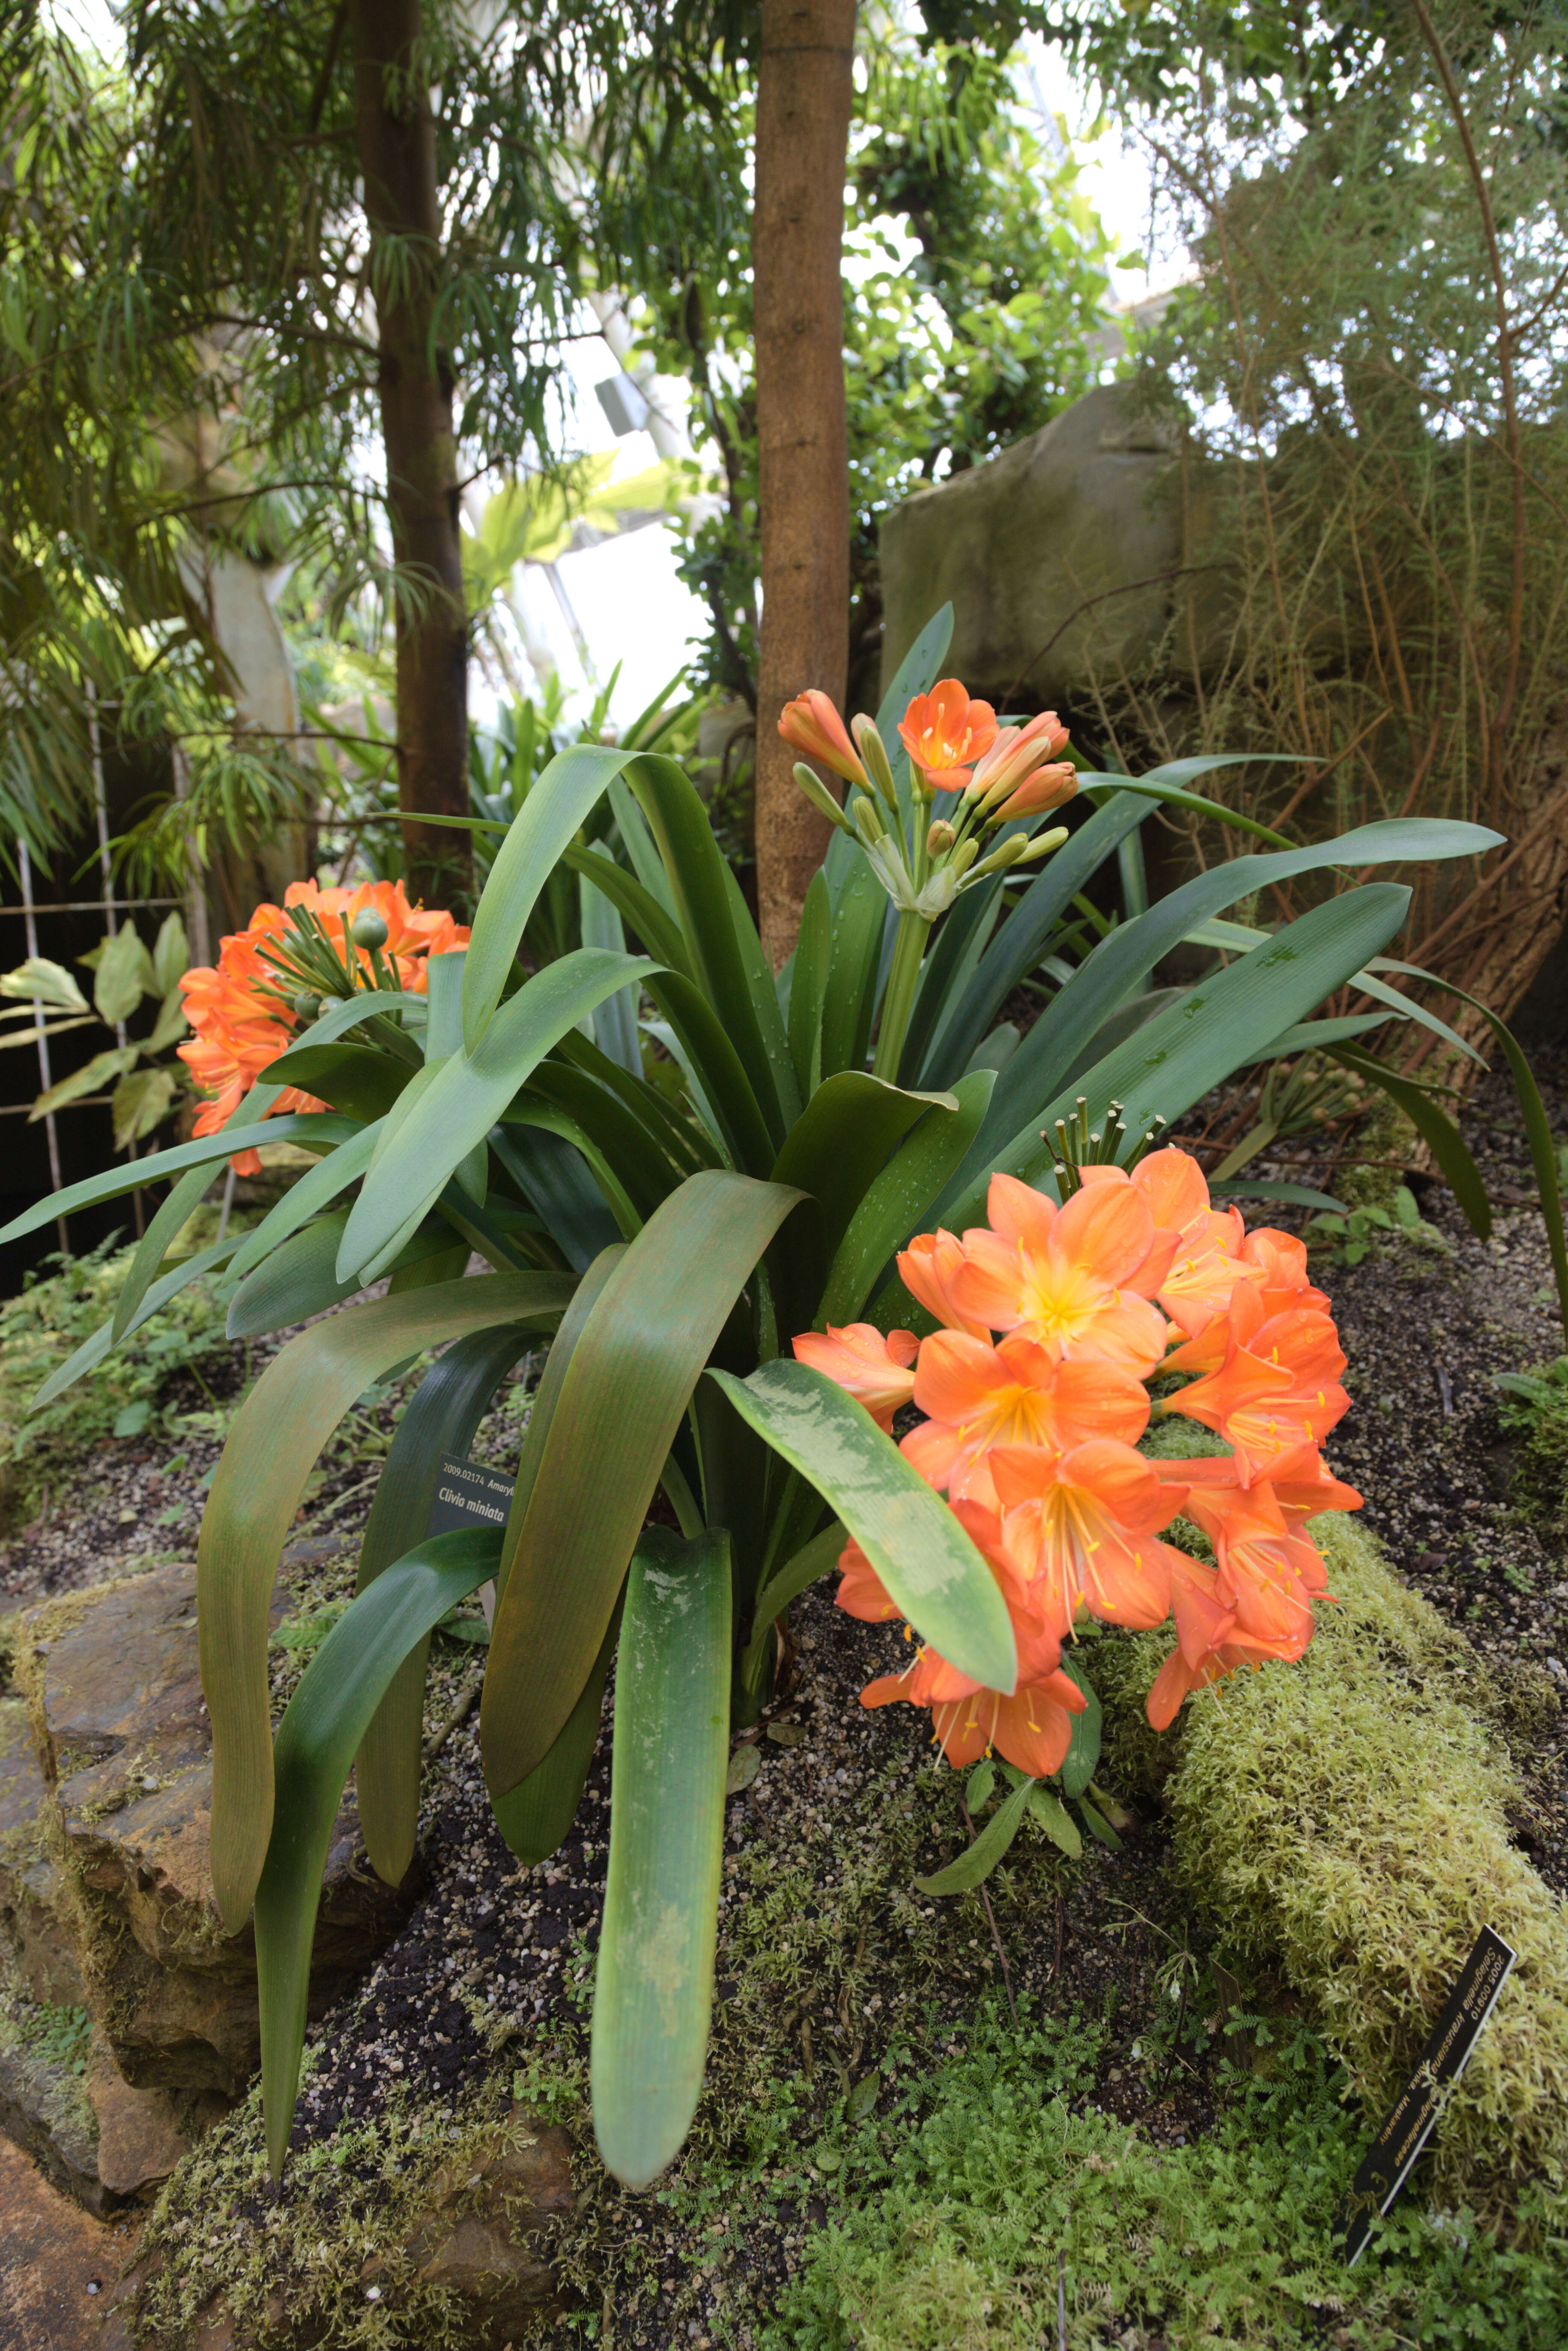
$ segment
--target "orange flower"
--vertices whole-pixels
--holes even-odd
[[[1215,1683],[1244,1665],[1256,1668],[1271,1658],[1295,1663],[1301,1652],[1245,1636],[1238,1631],[1191,1661],[1180,1646],[1170,1653],[1156,1676],[1145,1702],[1146,1717],[1155,1731],[1167,1729],[1186,1696],[1195,1688]]]
[[[912,761],[932,789],[964,789],[971,782],[971,764],[990,749],[998,733],[992,705],[971,698],[958,679],[946,679],[936,684],[929,695],[914,696],[897,730]]]
[[[866,771],[840,715],[828,695],[818,689],[811,689],[787,704],[779,722],[779,732],[785,741],[805,757],[829,768],[845,780],[866,786]]]
[[[942,1325],[984,1339],[988,1326],[963,1312],[955,1301],[954,1282],[967,1262],[964,1248],[956,1236],[943,1228],[934,1233],[918,1235],[896,1259],[897,1271],[907,1291]]]
[[[1246,1235],[1239,1210],[1211,1208],[1207,1183],[1196,1159],[1176,1148],[1167,1148],[1147,1155],[1132,1173],[1131,1183],[1145,1200],[1157,1228],[1176,1231],[1179,1243],[1158,1294],[1160,1304],[1190,1340],[1227,1308],[1237,1281],[1248,1273],[1243,1259]]]
[[[1293,1306],[1328,1312],[1329,1299],[1310,1282],[1305,1244],[1292,1235],[1273,1228],[1259,1228],[1246,1234],[1237,1259],[1228,1239],[1220,1243],[1220,1255],[1232,1266],[1236,1280],[1250,1284],[1259,1294],[1265,1320]],[[1228,1336],[1227,1323],[1218,1309],[1206,1323],[1183,1315],[1162,1295],[1162,1300],[1188,1333],[1190,1343],[1182,1350],[1183,1368],[1205,1372],[1218,1370],[1224,1359]],[[1194,1284],[1195,1299],[1208,1300],[1223,1280],[1223,1268],[1216,1261],[1212,1286],[1200,1280]]]
[[[1150,1300],[1167,1272],[1178,1238],[1173,1233],[1157,1234],[1147,1203],[1120,1170],[1106,1169],[1108,1180],[1085,1184],[1061,1208],[1010,1176],[993,1176],[988,1196],[989,1228],[971,1228],[963,1236],[964,1264],[952,1278],[951,1295],[960,1311],[990,1329],[1018,1332],[1061,1355],[1092,1355],[1145,1377],[1162,1362],[1166,1338],[1166,1322]]]
[[[287,1049],[298,1024],[287,981],[260,951],[267,943],[286,946],[291,930],[287,913],[298,906],[319,914],[338,958],[367,989],[376,984],[371,955],[344,942],[342,925],[369,911],[382,916],[389,935],[380,955],[404,991],[425,991],[427,956],[466,946],[470,933],[445,912],[410,907],[401,883],[383,882],[325,888],[306,881],[288,885],[283,907],[265,903],[256,908],[246,930],[223,938],[217,967],[193,967],[179,981],[193,1038],[177,1050],[207,1096],[193,1129],[198,1138],[219,1131],[269,1063]],[[267,1114],[324,1108],[324,1104],[298,1089],[286,1088]],[[260,1156],[254,1150],[235,1155],[230,1164],[240,1176],[259,1171]]]
[[[996,1445],[1047,1447],[1060,1453],[1097,1436],[1134,1444],[1148,1424],[1148,1398],[1141,1381],[1114,1364],[1086,1359],[1062,1360],[1030,1339],[1004,1337],[998,1347],[959,1332],[943,1331],[922,1342],[914,1383],[914,1402],[929,1417],[903,1439],[902,1450],[927,1480],[956,1499],[968,1498],[995,1509],[997,1495],[987,1465],[987,1456]]]
[[[868,1322],[839,1327],[829,1325],[825,1333],[807,1332],[794,1338],[793,1348],[797,1359],[818,1370],[861,1401],[884,1433],[890,1433],[894,1412],[912,1399],[915,1377],[913,1368],[918,1344],[915,1332],[896,1329],[885,1336]]]
[[[1261,1292],[1250,1283],[1238,1283],[1223,1326],[1226,1352],[1221,1365],[1163,1402],[1158,1409],[1176,1412],[1214,1428],[1232,1445],[1240,1481],[1251,1485],[1284,1455],[1320,1442],[1348,1409],[1350,1398],[1337,1381],[1345,1363],[1331,1317],[1313,1310],[1294,1307],[1266,1318]],[[1167,1359],[1167,1370],[1190,1370],[1189,1350],[1183,1347]],[[1207,1330],[1195,1346],[1209,1353],[1215,1333]]]
[[[1030,1776],[1045,1777],[1060,1769],[1068,1750],[1072,1717],[1087,1703],[1076,1684],[1060,1669],[1060,1644],[1032,1606],[1003,1548],[995,1516],[971,1504],[958,1504],[957,1515],[992,1568],[1007,1599],[1019,1656],[1019,1681],[1013,1692],[1008,1694],[976,1683],[931,1649],[922,1648],[904,1673],[878,1677],[862,1690],[861,1704],[870,1709],[897,1701],[931,1708],[934,1736],[952,1767],[965,1769],[992,1749]],[[874,1620],[867,1582],[877,1583],[867,1566],[862,1573],[846,1551],[839,1600],[851,1613]]]
[[[1141,1629],[1156,1626],[1170,1611],[1172,1562],[1181,1556],[1156,1537],[1182,1506],[1182,1489],[1163,1484],[1154,1467],[1124,1443],[1096,1437],[1061,1455],[1040,1447],[996,1447],[988,1462],[998,1498],[1005,1550],[1026,1577],[1051,1631],[1065,1638],[1081,1604],[1107,1622]]]

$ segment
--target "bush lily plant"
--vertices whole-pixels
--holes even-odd
[[[918,1698],[936,1709],[986,1691],[1003,1757],[1037,1689],[1053,1727],[1014,1746],[1033,1780],[1074,1712],[1051,1657],[1092,1575],[1020,1608],[1010,1558],[1024,1525],[1109,1512],[1155,1545],[1165,1490],[1125,1435],[1189,1276],[1137,1265],[1093,1220],[1145,1194],[1100,1178],[1237,1069],[1426,1013],[1375,975],[1409,895],[1392,880],[1348,885],[1270,936],[1217,935],[1220,911],[1284,876],[1480,853],[1497,838],[1471,825],[1398,820],[1301,848],[1193,794],[1202,760],[1143,778],[1078,777],[1094,810],[1069,836],[1049,820],[1074,788],[1053,717],[1005,730],[953,680],[934,684],[951,621],[943,613],[914,649],[878,719],[847,727],[820,695],[790,707],[783,731],[847,783],[792,960],[776,982],[695,787],[671,758],[580,743],[555,758],[504,825],[467,941],[413,938],[388,961],[391,909],[301,906],[271,938],[269,1019],[287,999],[290,1036],[215,1132],[40,1203],[5,1238],[137,1183],[176,1179],[133,1258],[114,1317],[48,1384],[57,1395],[185,1282],[226,1266],[235,1334],[282,1330],[390,1276],[386,1294],[315,1322],[277,1353],[236,1414],[203,1519],[197,1589],[201,1665],[213,1735],[212,1883],[229,1932],[256,1912],[269,2156],[281,2166],[296,2094],[321,1861],[350,1764],[372,1865],[396,1883],[414,1851],[425,1659],[432,1628],[459,1597],[491,1581],[497,1595],[479,1721],[485,1774],[501,1832],[525,1862],[551,1853],[575,1816],[615,1661],[612,1839],[591,2039],[594,2122],[604,2161],[631,2185],[649,2182],[680,2148],[699,2094],[709,2023],[727,1740],[768,1701],[781,1612],[847,1551],[854,1591],[906,1619],[926,1651]],[[269,1590],[316,1458],[353,1399],[390,1367],[436,1348],[383,1468],[361,1552],[358,1597],[326,1638],[272,1735],[267,1666]],[[465,1449],[496,1388],[540,1332],[552,1333],[504,1531],[425,1534],[441,1457]],[[317,1160],[249,1235],[178,1263],[166,1255],[218,1159],[277,1137]],[[1137,828],[1162,799],[1220,817],[1265,843],[1144,906]],[[600,908],[580,946],[529,970],[518,952],[541,891],[563,865]],[[1236,1353],[1201,1370],[1249,1448],[1249,1334],[1237,1322]],[[1148,986],[1172,947],[1218,939],[1230,957],[1184,988]],[[914,1361],[929,1417],[912,1458],[887,1431]],[[1102,1394],[1077,1421],[1069,1329],[1092,1333]],[[1088,886],[1109,862],[1133,911],[1096,939]],[[1014,987],[1041,970],[1055,993],[1022,1038],[1002,1015]],[[1312,1012],[1350,980],[1382,1008],[1325,1022]],[[1042,1430],[1078,1485],[1029,1485]],[[1458,1132],[1419,1094],[1427,1127],[1466,1182]],[[841,1384],[842,1360],[883,1341],[872,1390]],[[974,1427],[1010,1432],[985,1489]],[[680,1530],[646,1529],[661,1486]],[[1070,1255],[1086,1217],[1100,1255]]]

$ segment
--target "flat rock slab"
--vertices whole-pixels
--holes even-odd
[[[89,2001],[124,2079],[134,2087],[239,2095],[256,2064],[259,2039],[252,1932],[225,1937],[213,1903],[208,1855],[211,1796],[211,1735],[199,1683],[194,1567],[178,1564],[34,1610],[24,1622],[22,1662],[36,1745],[68,1850]],[[319,2015],[366,1967],[405,1914],[407,1900],[376,1880],[359,1853],[358,1815],[345,1805],[334,1827],[314,1949],[311,2012]]]
[[[25,2154],[0,2138],[0,2343],[6,2351],[117,2351],[124,2337],[110,2312],[110,2294],[124,2261],[134,2249],[134,2229],[124,2222],[108,2225],[89,2216],[78,2204],[51,2186]]]

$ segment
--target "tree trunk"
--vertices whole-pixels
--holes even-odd
[[[813,686],[842,702],[847,669],[850,526],[841,265],[855,0],[762,0],[757,110],[753,254],[762,608],[759,651],[756,778],[758,888],[763,943],[776,968],[794,947],[807,885],[825,850],[829,828],[792,783],[793,754],[777,734],[777,721],[785,701]]]
[[[411,893],[444,905],[471,886],[471,859],[465,833],[412,820],[420,812],[468,815],[466,688],[467,632],[461,564],[452,371],[447,354],[434,348],[432,331],[440,279],[441,225],[435,150],[419,0],[350,0],[349,18],[354,61],[357,135],[378,320],[379,386],[392,549],[401,579],[395,611],[398,792]]]

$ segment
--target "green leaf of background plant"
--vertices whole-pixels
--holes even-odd
[[[912,1882],[921,1893],[936,1897],[969,1891],[978,1886],[1003,1857],[1014,1840],[1035,1782],[1027,1779],[1012,1792],[967,1849],[943,1869],[927,1876],[916,1876]]]
[[[129,1337],[183,1289],[221,1266],[231,1254],[235,1243],[226,1240],[183,1260],[151,1285],[120,1336]],[[111,1322],[105,1322],[44,1381],[28,1405],[28,1412],[41,1410],[87,1373],[97,1368],[118,1343],[113,1337]]]
[[[696,1380],[763,1251],[800,1196],[783,1187],[716,1170],[694,1176],[664,1203],[612,1270],[575,1346],[508,1567],[496,1621],[480,1721],[486,1782],[502,1796],[541,1761],[570,1713],[603,1636],[632,1551]]]
[[[932,1106],[863,1194],[832,1259],[815,1325],[820,1329],[858,1319],[890,1259],[921,1226],[921,1220],[962,1162],[985,1115],[994,1083],[994,1071],[979,1070],[958,1081],[948,1098],[952,1106]]]
[[[255,1927],[261,2024],[263,2094],[269,2168],[275,2180],[282,2174],[294,2106],[306,2025],[310,1958],[326,1855],[350,1767],[375,1710],[411,1650],[423,1647],[439,1617],[494,1573],[500,1531],[465,1529],[420,1541],[361,1594],[328,1633],[286,1708],[267,1775],[278,1795],[256,1896]]]
[[[800,929],[794,956],[788,1022],[789,1045],[802,1102],[809,1102],[821,1078],[821,1025],[831,947],[831,911],[825,880],[821,871],[811,876],[804,902]]]
[[[125,924],[103,946],[95,968],[93,1003],[101,1019],[111,1025],[126,1020],[139,1006],[144,993],[162,994],[155,978],[152,958],[132,925]]]
[[[915,1471],[862,1406],[824,1375],[794,1360],[780,1357],[743,1379],[719,1370],[710,1374],[737,1410],[821,1496],[862,1549],[894,1600],[923,1638],[964,1673],[989,1687],[1010,1693],[1017,1682],[1017,1652],[1007,1606],[992,1572],[946,1503]]]
[[[145,1157],[129,1167],[120,1165],[66,1187],[33,1205],[0,1230],[0,1243],[19,1239],[57,1218],[203,1165],[259,1145],[293,1141],[303,1145],[341,1140],[353,1127],[334,1113],[294,1113],[228,1129]]]
[[[1096,1694],[1074,1657],[1064,1656],[1061,1668],[1087,1699],[1084,1710],[1071,1717],[1070,1744],[1059,1775],[1064,1793],[1072,1799],[1083,1796],[1099,1763],[1103,1733],[1103,1708]]]
[[[728,1030],[700,987],[674,972],[649,976],[647,989],[670,1025],[698,1077],[717,1124],[717,1140],[727,1148],[738,1170],[766,1177],[777,1156],[777,1144]]]
[[[1427,1144],[1473,1231],[1482,1241],[1490,1238],[1492,1228],[1491,1207],[1483,1178],[1459,1129],[1430,1095],[1372,1056],[1341,1044],[1329,1057],[1344,1068],[1378,1087],[1412,1124]]]
[[[380,1119],[361,1128],[300,1176],[251,1232],[243,1238],[235,1255],[232,1272],[236,1280],[243,1280],[284,1240],[324,1210],[367,1169],[382,1129]]]
[[[136,1249],[117,1301],[110,1328],[110,1344],[119,1344],[158,1274],[169,1247],[188,1220],[213,1183],[211,1166],[191,1169],[174,1185],[155,1213]]]
[[[219,1463],[203,1520],[198,1553],[198,1629],[203,1685],[213,1731],[212,1868],[215,1900],[231,1933],[244,1924],[272,1829],[272,1790],[266,1653],[268,1602],[281,1549],[319,1450],[349,1407],[375,1376],[409,1354],[500,1322],[547,1322],[563,1311],[574,1285],[570,1276],[535,1273],[476,1278],[348,1309],[301,1332],[273,1360],[239,1409]]]
[[[711,2014],[727,1755],[731,1628],[728,1543],[724,1530],[706,1530],[689,1542],[653,1528],[643,1535],[631,1563],[618,1656],[609,1859],[591,2035],[591,2085],[596,2141],[608,2169],[633,2189],[645,2188],[680,2151],[700,2095]]]

